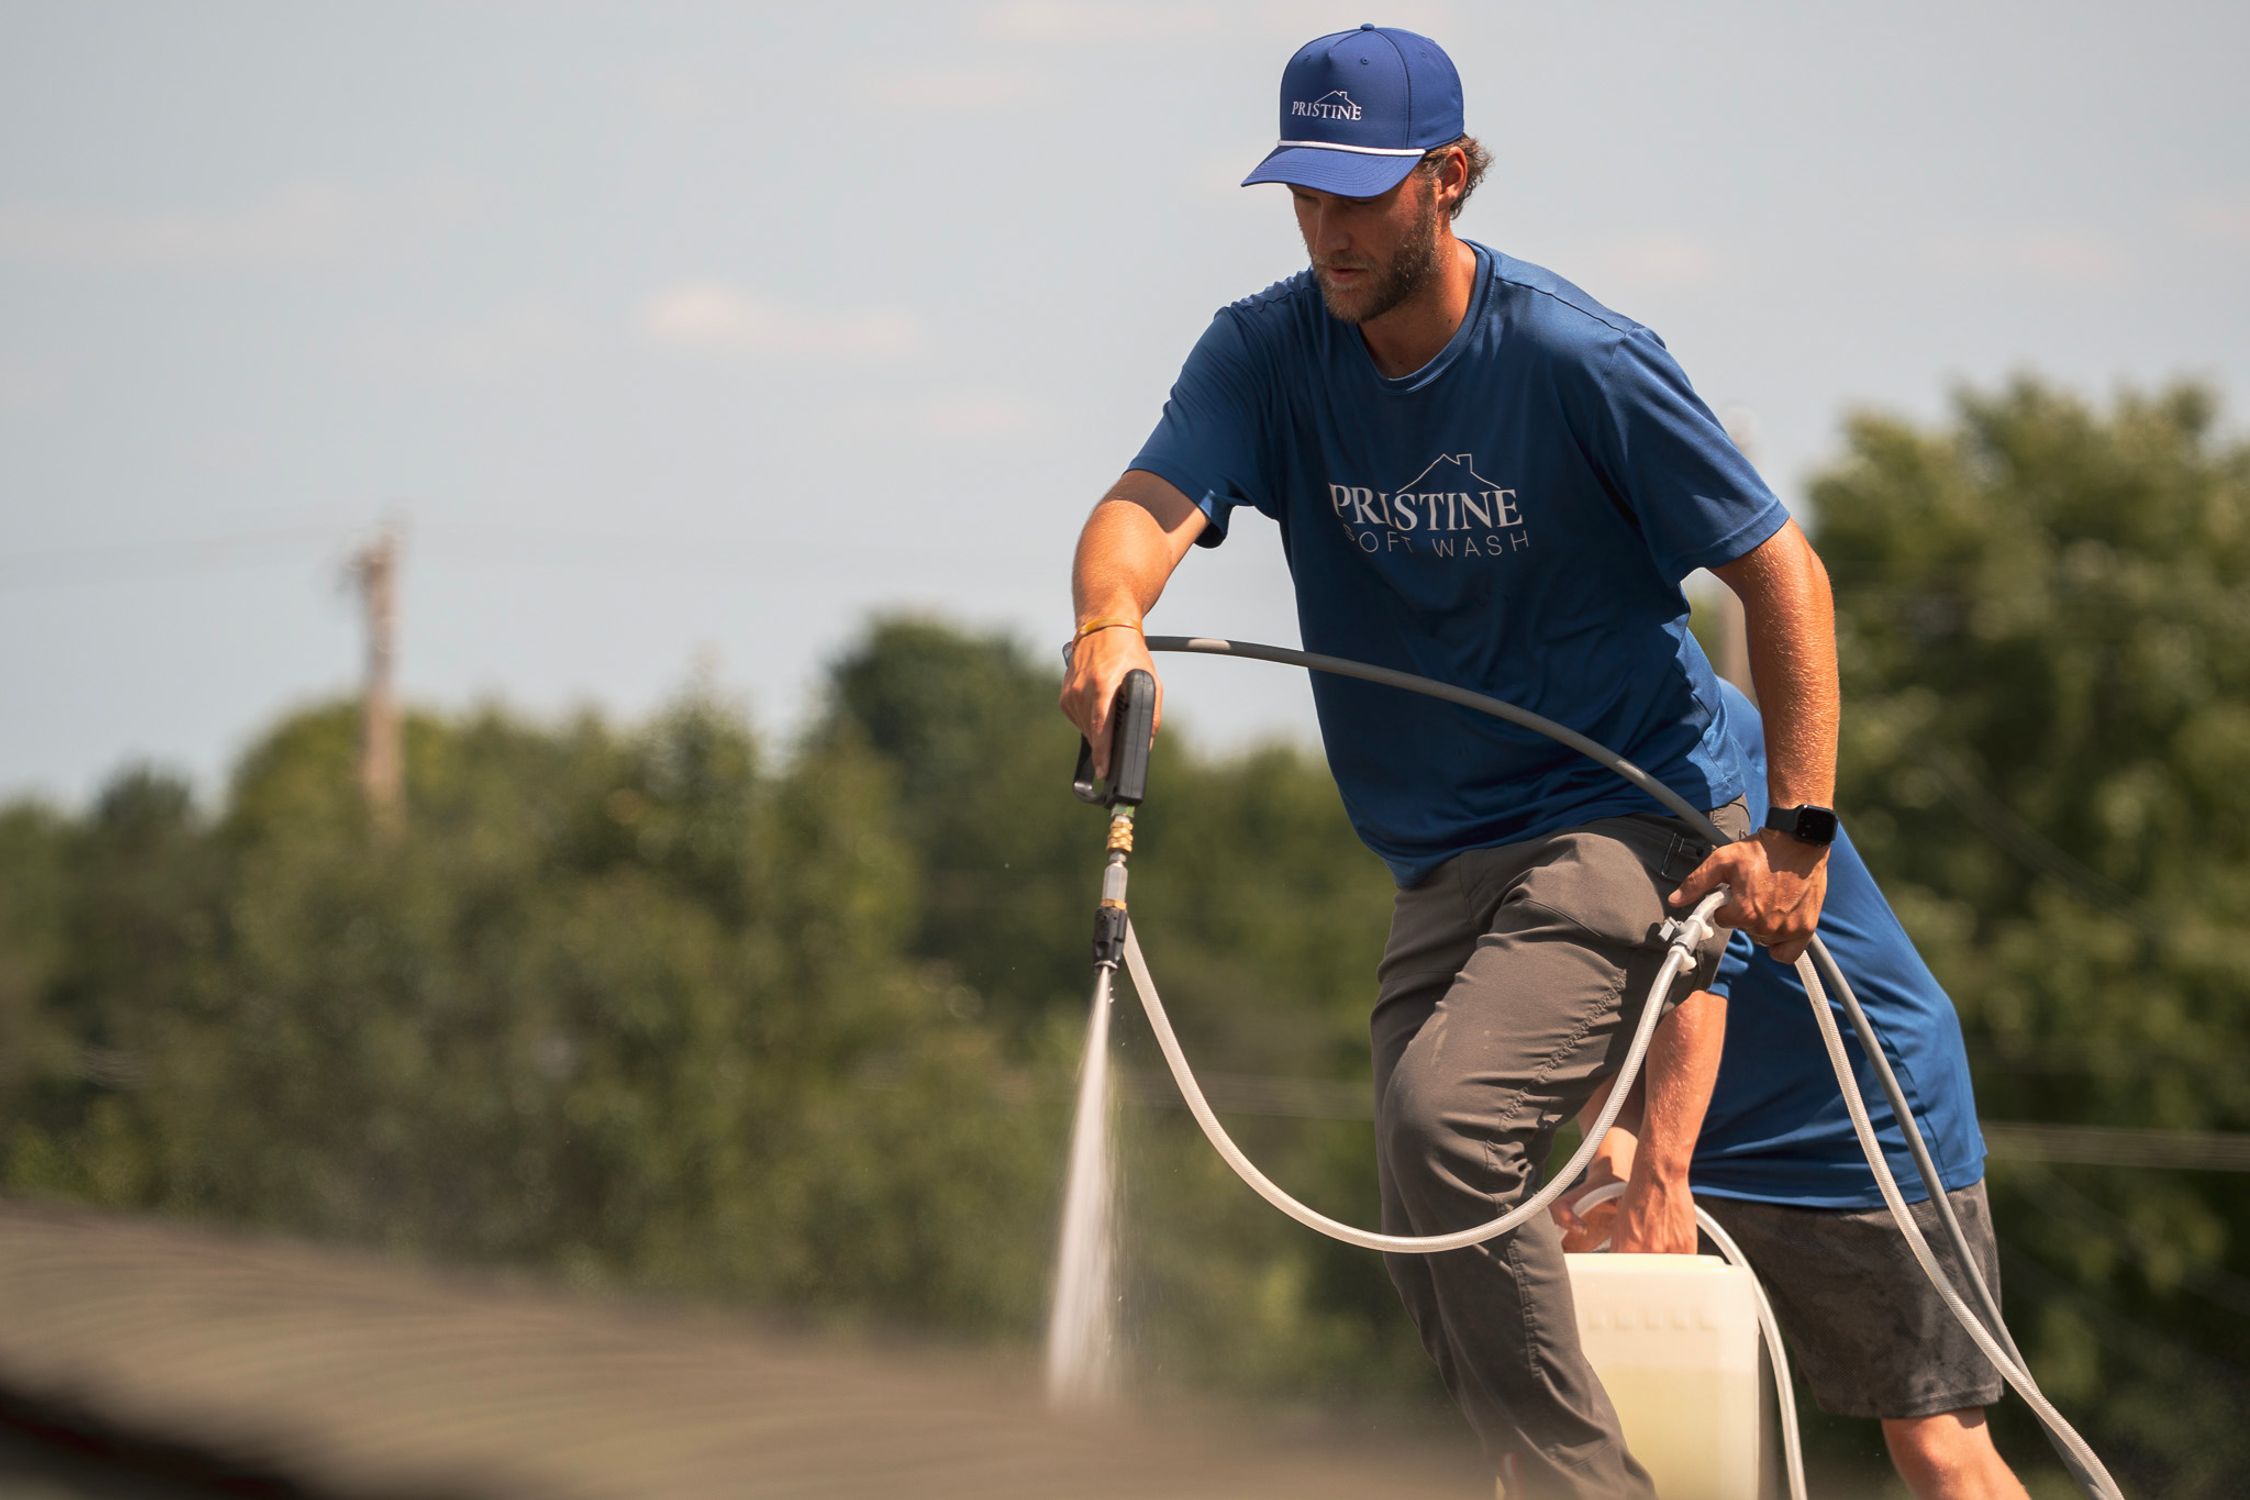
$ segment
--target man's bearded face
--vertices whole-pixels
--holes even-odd
[[[1355,325],[1381,317],[1414,297],[1437,278],[1440,269],[1438,193],[1431,175],[1418,169],[1382,200],[1351,200],[1300,191],[1297,196],[1298,217],[1325,305],[1334,318]],[[1340,213],[1350,226],[1342,248],[1324,252],[1323,242],[1336,237],[1337,223],[1330,217]]]

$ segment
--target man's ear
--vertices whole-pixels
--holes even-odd
[[[1458,206],[1466,187],[1468,175],[1468,161],[1466,153],[1462,148],[1455,146],[1446,150],[1445,163],[1440,175],[1442,184],[1450,190],[1449,196],[1445,198],[1443,205],[1449,213]]]

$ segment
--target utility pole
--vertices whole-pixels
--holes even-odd
[[[394,683],[397,598],[398,532],[388,523],[352,559],[349,570],[361,596],[367,631],[367,650],[363,685],[359,778],[372,825],[381,837],[395,837],[403,826],[402,767],[399,715]]]

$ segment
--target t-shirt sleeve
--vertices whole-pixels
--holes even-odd
[[[1128,468],[1151,472],[1175,486],[1201,509],[1210,523],[1197,539],[1201,545],[1215,546],[1224,541],[1231,511],[1243,503],[1270,512],[1270,482],[1266,465],[1263,414],[1268,391],[1239,318],[1229,308],[1217,314],[1189,355],[1171,391],[1160,420]]]
[[[1723,997],[1731,996],[1733,985],[1747,970],[1754,954],[1752,942],[1743,932],[1735,931],[1730,934],[1728,942],[1722,954],[1716,976],[1707,987],[1708,991]]]
[[[1634,517],[1656,562],[1676,581],[1698,568],[1725,564],[1751,551],[1781,528],[1789,513],[1729,437],[1655,333],[1637,327],[1589,354],[1586,372],[1592,388],[1584,393],[1584,436],[1613,493]]]

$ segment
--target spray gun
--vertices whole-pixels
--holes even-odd
[[[1145,795],[1156,702],[1156,683],[1150,672],[1137,669],[1127,674],[1112,707],[1110,769],[1106,784],[1096,783],[1092,743],[1081,738],[1072,789],[1080,800],[1111,809],[1107,841],[1107,857],[1094,927],[1093,950],[1099,988],[1106,989],[1121,962],[1127,927],[1126,891],[1127,859],[1133,847],[1133,818]]]

